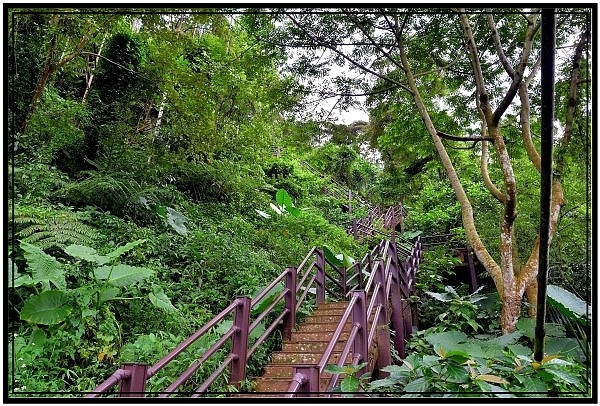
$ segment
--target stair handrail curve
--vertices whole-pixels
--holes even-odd
[[[414,282],[418,265],[423,260],[423,244],[418,236],[409,255],[404,262],[399,263],[394,241],[384,240],[363,258],[356,266],[360,273],[365,273],[369,275],[364,284],[358,283],[349,293],[351,299],[319,361],[315,366],[318,371],[316,375],[311,371],[307,375],[296,367],[286,397],[293,397],[310,388],[318,392],[318,382],[316,386],[311,380],[318,379],[331,358],[335,347],[348,320],[352,315],[352,327],[345,345],[340,354],[336,366],[343,367],[352,348],[352,360],[351,365],[355,366],[362,362],[367,362],[367,366],[356,372],[357,376],[376,368],[379,369],[391,364],[389,324],[395,331],[394,344],[401,358],[404,358],[404,340],[412,336],[412,317],[407,300],[414,291]],[[331,392],[337,383],[340,375],[333,375],[325,392]],[[369,352],[376,344],[377,356],[369,360]],[[373,254],[380,254],[380,257],[373,261]],[[370,319],[371,327],[367,324]],[[306,372],[306,366],[302,366]],[[366,303],[368,296],[370,300]]]
[[[348,291],[347,283],[348,273],[345,268],[336,266],[326,258],[323,250],[312,247],[298,267],[288,267],[257,295],[253,299],[242,296],[236,298],[232,303],[152,366],[142,363],[128,363],[121,366],[107,379],[85,396],[98,397],[119,385],[118,394],[123,397],[145,396],[147,381],[189,347],[219,324],[230,317],[232,326],[196,361],[163,391],[158,393],[158,397],[167,397],[174,394],[184,383],[190,379],[203,363],[229,342],[231,349],[229,355],[221,365],[199,386],[193,392],[191,397],[196,397],[207,391],[212,383],[229,368],[230,374],[230,383],[237,387],[246,377],[246,368],[247,362],[257,349],[281,324],[282,337],[288,340],[296,323],[296,316],[309,293],[315,294],[317,304],[324,303],[327,298],[339,300],[343,299]],[[253,343],[249,342],[250,335],[269,314],[274,319],[264,331]],[[253,311],[266,298],[272,298],[271,302],[260,314],[254,315]],[[274,313],[274,309],[281,304],[282,310]],[[276,288],[282,283],[284,288],[279,292]]]

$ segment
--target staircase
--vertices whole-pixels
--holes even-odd
[[[298,364],[318,364],[349,302],[348,301],[323,303],[292,332],[291,339],[282,342],[282,350],[273,353],[271,363],[265,366],[263,375],[254,379],[254,392],[237,395],[241,397],[279,397],[288,390],[293,374],[294,366]],[[344,328],[340,339],[335,346],[331,361],[338,362],[340,354],[346,342],[351,323],[349,321]],[[319,392],[326,392],[331,379],[331,374],[321,372],[319,386]],[[346,363],[352,363],[351,356],[349,355]]]
[[[347,269],[330,261],[323,250],[313,246],[298,267],[288,267],[254,298],[238,297],[220,313],[153,365],[138,363],[125,363],[85,397],[97,397],[113,393],[120,397],[143,397],[151,394],[146,391],[146,383],[185,350],[219,325],[228,322],[231,327],[209,348],[171,383],[159,392],[153,392],[162,398],[172,396],[199,397],[210,396],[210,388],[216,380],[224,376],[229,384],[239,388],[242,381],[252,381],[252,393],[227,393],[228,397],[279,397],[312,396],[327,397],[336,396],[332,391],[344,376],[325,373],[326,365],[334,364],[338,367],[366,363],[366,367],[357,373],[374,372],[391,363],[391,344],[400,356],[404,357],[404,342],[412,334],[412,316],[408,299],[413,294],[416,269],[422,258],[423,246],[419,238],[406,249],[395,242],[393,230],[399,222],[393,221],[384,225],[392,231],[391,240],[383,239],[362,258]],[[280,331],[283,337],[282,348],[272,354],[271,362],[263,368],[262,376],[246,377],[246,365],[257,349],[274,331]],[[218,353],[225,354],[225,358],[212,374],[201,383],[191,378],[206,361]],[[299,310],[310,292],[318,307],[303,320],[298,320]],[[259,326],[263,326],[264,332],[260,337],[250,338]],[[394,330],[393,340],[389,330]],[[392,214],[392,220],[399,218]]]

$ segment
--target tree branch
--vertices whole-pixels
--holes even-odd
[[[437,135],[441,138],[450,140],[455,141],[471,142],[472,141],[476,143],[478,142],[485,141],[489,141],[493,143],[495,139],[487,137],[482,137],[456,136],[445,133],[438,130]]]
[[[376,48],[390,61],[404,72],[406,72],[406,70],[401,64],[379,45],[376,42],[372,37],[366,30],[356,19],[351,13],[345,12],[348,17],[363,33]]]
[[[515,74],[514,70],[510,64],[507,57],[502,48],[500,39],[493,16],[490,12],[487,16],[488,25],[492,34],[492,39],[494,43],[496,51],[501,63],[505,70],[508,74],[511,79],[514,79]],[[491,11],[489,8],[487,11]]]
[[[584,49],[589,39],[590,34],[588,28],[582,32],[573,57],[570,84],[567,102],[567,110],[564,134],[563,135],[560,145],[560,149],[557,153],[555,171],[560,176],[563,170],[565,159],[565,152],[570,142],[573,130],[575,108],[577,105],[577,93],[579,81],[580,67],[580,62],[582,58]]]
[[[523,46],[523,51],[518,65],[514,73],[513,79],[509,88],[503,99],[493,113],[493,122],[496,126],[499,123],[500,119],[511,103],[518,91],[520,83],[523,78],[525,69],[533,46],[533,38],[540,26],[539,19],[537,23],[534,18],[533,21],[528,19],[528,25]]]
[[[139,73],[137,72],[132,70],[116,62],[115,62],[104,56],[96,53],[88,52],[81,52],[82,55],[89,55],[98,57],[103,59],[110,63],[115,65],[132,73],[137,74]]]
[[[293,23],[306,35],[313,41],[317,44],[331,50],[349,62],[353,65],[385,81],[396,85],[404,89],[412,94],[412,91],[407,87],[401,83],[385,75],[379,73],[370,69],[362,64],[349,57],[334,46],[326,42],[319,39],[314,36],[299,23],[290,13],[284,12]]]

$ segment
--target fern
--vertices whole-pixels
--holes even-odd
[[[86,172],[88,177],[78,182],[70,184],[63,189],[62,194],[67,204],[78,206],[94,206],[117,215],[122,216],[128,215],[133,218],[136,218],[140,208],[139,206],[141,198],[155,202],[160,204],[166,197],[161,195],[164,191],[154,186],[144,186],[136,180],[127,177],[127,174],[115,173],[110,174],[93,171]]]
[[[94,171],[86,171],[88,177],[76,183],[70,184],[63,189],[64,197],[70,202],[77,205],[93,205],[105,210],[109,210],[113,212],[120,212],[126,203],[134,200],[139,195],[141,187],[136,181],[127,179],[119,179],[109,174],[101,173]]]
[[[45,215],[33,216],[19,212],[15,206],[15,215],[13,219],[15,227],[15,234],[23,241],[27,243],[34,244],[44,250],[53,248],[57,248],[61,249],[70,244],[76,243],[80,244],[91,245],[98,239],[99,235],[96,229],[81,222],[73,212],[61,212],[53,211]]]

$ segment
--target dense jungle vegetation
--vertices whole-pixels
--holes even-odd
[[[535,300],[528,293],[508,298],[510,275],[536,275],[532,260],[539,228],[539,170],[540,116],[536,59],[539,53],[539,20],[518,12],[470,16],[475,33],[466,41],[489,59],[478,72],[460,35],[469,28],[469,20],[415,11],[403,22],[393,15],[381,29],[382,17],[349,10],[334,14],[240,13],[235,10],[107,9],[58,10],[5,8],[8,32],[7,173],[8,265],[6,298],[9,396],[77,396],[94,388],[125,361],[155,362],[239,296],[254,296],[287,266],[296,266],[312,246],[325,246],[354,258],[362,257],[375,240],[354,240],[344,229],[350,220],[366,214],[366,207],[330,190],[336,183],[375,205],[403,203],[409,213],[403,229],[422,235],[448,234],[452,244],[472,244],[484,268],[482,291],[471,294],[456,282],[456,260],[447,244],[428,251],[418,279],[421,326],[410,345],[410,363],[392,370],[388,380],[360,388],[383,393],[386,389],[422,391],[462,390],[590,393],[589,310],[572,312],[580,301],[591,304],[590,241],[591,174],[588,29],[582,10],[566,10],[559,20],[558,44],[567,50],[557,63],[556,96],[557,141],[556,162],[561,201],[556,204],[550,259],[550,283],[578,295],[563,310],[574,322],[549,325],[550,349],[559,354],[541,367],[530,362]],[[479,373],[492,377],[467,387],[462,349],[468,353],[467,339],[490,333],[500,337],[495,351],[502,363]],[[528,66],[526,86],[514,85],[519,107],[506,110],[501,123],[479,115],[473,95],[483,89],[479,79],[488,81],[490,98],[502,99],[508,82],[524,74],[505,67],[514,62]],[[334,107],[346,108],[356,104],[355,94],[365,95],[369,120],[343,124],[334,119],[335,111],[315,109],[315,98],[338,98]],[[196,358],[201,348],[195,348],[152,384],[161,387]],[[262,349],[248,372],[256,375],[278,343],[274,338]],[[271,209],[279,189],[290,195],[296,210],[279,212]],[[347,63],[358,72],[354,77],[329,76],[322,70]],[[462,346],[452,358],[439,354],[440,339]],[[447,133],[496,139],[492,142],[442,139]],[[372,46],[348,51],[339,43],[355,37]],[[515,177],[518,182],[518,217],[509,204]],[[510,273],[505,259],[504,232],[512,236]],[[210,375],[216,366],[207,363],[198,374]],[[532,373],[516,376],[526,366]],[[503,154],[510,155],[510,172]],[[524,59],[522,48],[534,55]],[[502,63],[489,62],[498,54]],[[231,390],[224,381],[220,390]]]

